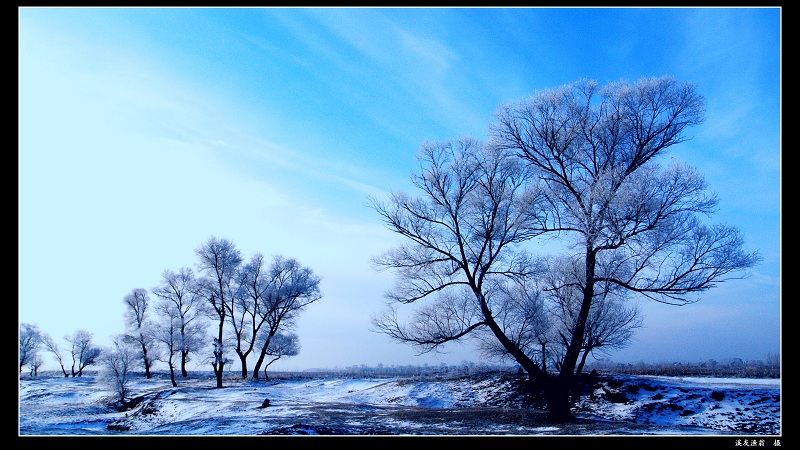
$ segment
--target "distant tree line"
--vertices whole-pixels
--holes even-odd
[[[740,358],[730,358],[718,361],[713,359],[697,362],[673,362],[647,363],[641,362],[633,364],[629,363],[616,363],[606,360],[592,362],[588,367],[599,372],[639,375],[678,376],[697,376],[720,377],[749,378],[781,378],[780,356],[775,353],[768,353],[764,360],[755,360],[745,361]]]
[[[370,366],[364,364],[342,367],[319,369],[310,369],[300,372],[279,372],[272,375],[277,378],[284,377],[298,378],[341,377],[388,377],[418,377],[426,379],[459,377],[480,374],[502,372],[515,372],[519,369],[514,366],[484,363],[477,363],[470,361],[464,361],[459,365],[448,365],[443,363],[439,365],[385,365],[381,364]]]
[[[20,373],[28,366],[31,376],[36,376],[43,364],[42,352],[53,354],[65,377],[81,376],[88,366],[99,364],[104,381],[114,389],[123,405],[129,397],[127,386],[132,376],[140,373],[151,379],[154,364],[159,360],[167,364],[173,386],[177,386],[177,378],[188,377],[187,363],[207,349],[212,352],[203,359],[213,367],[217,388],[222,387],[224,367],[231,361],[228,349],[232,349],[241,363],[241,377],[258,379],[262,368],[265,378],[269,366],[280,358],[297,355],[300,349],[298,336],[293,332],[299,312],[321,298],[319,286],[320,278],[296,260],[279,255],[267,260],[258,252],[245,262],[240,252],[230,240],[211,237],[195,250],[197,271],[183,266],[178,271],[164,270],[160,284],[150,289],[134,288],[121,300],[125,303],[124,332],[113,336],[111,348],[99,348],[92,343],[93,334],[83,329],[64,337],[67,346],[61,347],[35,324],[21,323],[19,345]],[[247,358],[255,354],[256,360],[252,373],[248,372]]]

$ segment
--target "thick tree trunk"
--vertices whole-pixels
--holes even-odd
[[[188,352],[184,350],[181,350],[181,374],[183,378],[187,378],[188,374],[186,366],[187,366]]]
[[[224,362],[220,361],[219,363],[212,364],[214,371],[216,379],[216,388],[223,388],[223,374]]]
[[[572,377],[563,377],[560,375],[549,380],[546,385],[544,391],[544,395],[547,406],[547,420],[554,423],[566,423],[575,422],[576,419],[571,410],[571,399]]]
[[[237,350],[237,355],[239,356],[241,364],[241,376],[244,381],[248,378],[247,359],[247,354],[242,353]]]

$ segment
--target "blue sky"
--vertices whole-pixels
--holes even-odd
[[[668,74],[694,83],[707,102],[706,122],[690,130],[691,140],[672,149],[669,155],[697,167],[721,201],[713,220],[739,226],[749,249],[758,249],[764,258],[747,279],[726,282],[702,295],[701,302],[682,307],[643,303],[644,325],[629,348],[610,354],[611,360],[623,362],[697,361],[728,358],[759,359],[780,351],[781,275],[781,10],[777,8],[343,8],[19,8],[19,321],[34,323],[57,340],[80,328],[90,331],[101,346],[123,330],[123,297],[134,288],[154,288],[164,270],[195,266],[194,249],[211,236],[231,239],[248,259],[253,253],[294,257],[320,275],[323,299],[304,312],[298,323],[301,354],[273,366],[288,369],[481,361],[469,345],[453,345],[446,354],[416,356],[415,351],[370,330],[369,315],[380,310],[393,277],[370,268],[369,259],[399,243],[369,206],[366,198],[412,188],[408,176],[418,168],[415,156],[422,142],[484,136],[498,105],[586,77],[602,83]]]

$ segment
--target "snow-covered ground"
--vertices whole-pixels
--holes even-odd
[[[547,423],[541,410],[520,407],[519,379],[511,374],[491,374],[443,379],[403,377],[383,378],[307,377],[252,381],[226,377],[224,389],[216,389],[213,377],[203,374],[193,374],[173,389],[166,374],[158,373],[153,379],[137,378],[130,385],[132,397],[142,397],[138,406],[123,412],[115,408],[115,396],[92,375],[69,379],[58,376],[21,377],[19,395],[19,436],[49,435],[253,435],[276,434],[424,435],[676,435],[781,436],[780,379],[688,378],[616,375],[598,380],[589,394],[574,406],[578,424],[558,425]]]

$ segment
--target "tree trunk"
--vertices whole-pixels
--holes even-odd
[[[187,367],[186,369],[187,364],[188,352],[184,350],[181,350],[181,373],[184,379],[188,377]]]
[[[255,364],[253,372],[253,379],[258,380],[259,373],[260,368],[264,361],[267,351],[268,346],[275,332],[271,332],[267,337],[263,346],[259,354],[259,356]],[[264,370],[266,374],[266,366]]]
[[[173,387],[177,387],[178,386],[176,381],[175,374],[175,370],[173,362],[173,358],[170,354],[168,365],[169,363],[171,382]]]
[[[216,378],[216,388],[223,388],[223,382],[224,357],[223,350],[223,329],[225,321],[224,311],[220,316],[220,320],[218,328],[218,338],[216,342],[216,347],[214,350],[214,356],[215,360],[212,364]]]
[[[568,423],[575,422],[576,419],[571,410],[571,397],[572,377],[563,377],[560,375],[551,379],[545,384],[544,395],[547,406],[547,420],[553,423]]]
[[[590,345],[586,348],[582,354],[580,361],[576,369],[575,373],[578,375],[582,374],[583,370],[585,366],[585,362],[588,356],[588,355],[594,347]]]
[[[575,419],[570,410],[571,395],[575,382],[575,373],[582,346],[584,341],[585,327],[594,295],[594,284],[596,260],[596,252],[590,249],[587,244],[587,250],[585,258],[585,273],[586,281],[583,293],[583,298],[571,339],[559,370],[559,374],[547,388],[545,394],[548,407],[548,417],[554,421],[574,421]]]
[[[216,379],[216,388],[223,388],[223,372],[224,362],[220,361],[221,362],[212,364],[214,371]]]
[[[266,352],[266,346],[260,353],[253,370],[253,379],[258,380],[260,368],[265,358]],[[264,370],[266,374],[266,366]]]
[[[241,364],[241,375],[243,380],[246,380],[248,378],[247,359],[247,354],[238,351],[238,348],[237,350],[237,355],[239,356]]]
[[[150,367],[151,363],[148,357],[148,354],[146,346],[144,343],[144,338],[142,334],[140,334],[140,340],[142,348],[144,364],[145,368],[145,375],[147,379],[151,379],[152,375],[151,374]]]
[[[542,361],[542,370],[546,375],[547,371],[547,362],[546,345],[545,343],[541,343]]]

